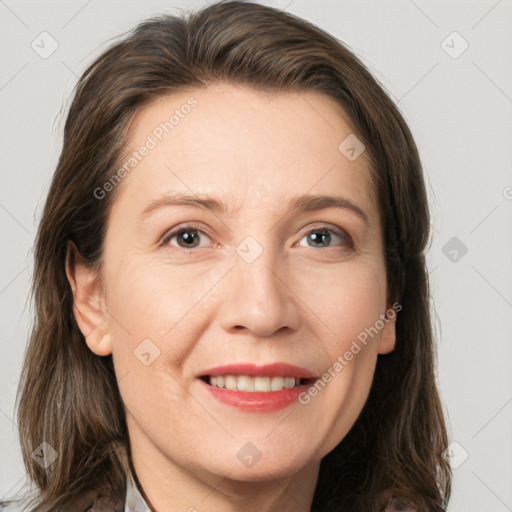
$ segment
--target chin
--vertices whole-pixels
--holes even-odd
[[[232,455],[224,453],[219,455],[217,459],[218,463],[215,469],[211,467],[210,471],[219,474],[232,480],[251,482],[261,482],[275,479],[288,477],[297,473],[315,460],[305,458],[304,451],[298,451],[294,453],[279,451],[280,453],[272,452],[270,447],[262,447],[259,455],[256,451],[252,452],[252,447],[248,444],[241,449],[233,459]]]

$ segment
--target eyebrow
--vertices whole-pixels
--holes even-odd
[[[196,194],[189,194],[181,192],[167,194],[160,198],[149,203],[142,213],[140,218],[144,219],[156,210],[163,208],[177,206],[183,206],[202,209],[218,214],[226,214],[230,209],[226,203],[218,198],[211,196]],[[363,220],[366,225],[370,224],[368,216],[363,209],[347,198],[342,196],[328,195],[310,194],[292,198],[289,203],[288,209],[295,213],[299,213],[313,211],[330,208],[336,208],[351,211]]]

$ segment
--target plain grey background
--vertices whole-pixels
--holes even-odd
[[[391,95],[408,122],[420,150],[430,196],[433,237],[428,255],[438,351],[438,381],[449,430],[454,481],[450,512],[477,510],[500,512],[512,511],[512,334],[512,102],[512,0],[449,1],[403,0],[391,1],[269,0],[261,2],[284,9],[319,25],[346,43],[363,61]],[[203,6],[206,1],[124,1],[74,0],[46,1],[0,0],[0,32],[2,65],[0,71],[1,138],[3,145],[1,164],[0,213],[1,249],[0,253],[1,367],[0,406],[0,498],[19,489],[25,480],[14,417],[16,387],[30,324],[30,310],[27,298],[32,268],[32,245],[50,179],[60,152],[63,125],[72,89],[83,69],[115,38],[146,17],[163,12],[174,13]]]

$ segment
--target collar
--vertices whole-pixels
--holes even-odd
[[[142,496],[133,477],[132,471],[130,472],[127,479],[127,485],[125,501],[125,505],[124,512],[152,512]]]

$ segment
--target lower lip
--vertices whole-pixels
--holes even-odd
[[[263,392],[249,392],[230,390],[209,385],[201,379],[198,379],[201,385],[205,387],[212,397],[225,404],[242,409],[248,412],[270,412],[282,409],[297,401],[299,395],[306,390],[308,386],[302,385],[297,387],[285,389],[277,391]]]

